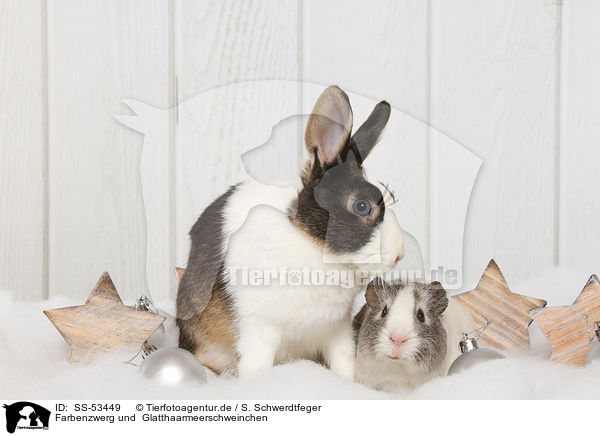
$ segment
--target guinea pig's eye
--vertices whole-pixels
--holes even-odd
[[[417,313],[417,318],[420,323],[424,323],[425,321],[425,317],[424,313],[420,308]]]
[[[383,318],[387,315],[388,311],[387,304],[383,309],[381,313],[381,317]]]
[[[354,212],[358,215],[363,217],[367,216],[371,213],[372,207],[370,202],[366,200],[362,200],[361,199],[354,201],[354,202],[352,206]]]

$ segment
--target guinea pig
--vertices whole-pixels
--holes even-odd
[[[355,380],[375,389],[389,391],[404,389],[413,389],[438,376],[446,376],[451,364],[460,353],[458,346],[462,333],[472,330],[474,322],[469,313],[457,303],[448,299],[446,292],[439,282],[428,284],[416,282],[412,283],[390,282],[377,278],[369,283],[365,295],[366,303],[354,318],[353,323],[357,351],[355,373]]]

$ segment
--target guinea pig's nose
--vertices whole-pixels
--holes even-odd
[[[395,260],[394,261],[395,265],[396,264],[401,260],[401,257],[400,256],[396,256]]]
[[[408,338],[404,337],[400,337],[392,336],[391,335],[390,340],[394,345],[399,346],[404,345],[408,340]]]

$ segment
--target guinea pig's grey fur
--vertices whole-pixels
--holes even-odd
[[[472,326],[472,318],[453,301],[450,305],[446,292],[438,281],[430,284],[418,283],[387,282],[376,278],[368,285],[365,297],[367,302],[355,317],[353,321],[357,350],[355,380],[377,389],[391,391],[416,387],[437,376],[445,375],[449,366],[457,356],[458,340],[462,331]],[[407,340],[401,348],[396,347],[391,341],[391,337]]]

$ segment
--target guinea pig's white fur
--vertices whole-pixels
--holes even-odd
[[[253,286],[237,282],[233,277],[229,277],[228,291],[232,298],[239,335],[236,345],[240,358],[238,370],[240,376],[251,374],[257,370],[296,358],[317,358],[317,351],[321,352],[333,371],[348,379],[354,379],[355,347],[351,322],[351,302],[364,285],[357,283],[348,289],[341,285],[304,285],[280,284],[277,277],[269,285]],[[323,248],[290,221],[286,210],[298,194],[295,189],[264,185],[253,180],[239,185],[231,197],[224,212],[224,233],[229,242],[225,255],[226,273],[244,267],[261,271],[281,269],[303,271],[307,270],[360,269],[360,262],[372,262],[368,268],[379,267],[387,271],[394,265],[396,256],[403,254],[402,231],[394,213],[386,211],[383,223],[372,239],[361,251],[350,256],[326,255],[328,263],[324,263]]]
[[[460,354],[459,345],[463,332],[470,332],[475,326],[474,320],[464,307],[449,297],[448,307],[440,317],[442,325],[446,332],[446,354],[442,363],[431,371],[425,371],[411,359],[390,359],[386,355],[392,355],[392,349],[388,338],[393,334],[410,337],[414,336],[413,317],[414,300],[412,291],[408,290],[398,295],[388,313],[387,317],[386,328],[380,332],[378,353],[358,352],[356,362],[356,381],[378,390],[393,391],[404,389],[413,389],[436,377],[447,375],[449,367]],[[409,340],[404,349],[405,355],[411,355],[415,352],[417,347],[414,341]]]

